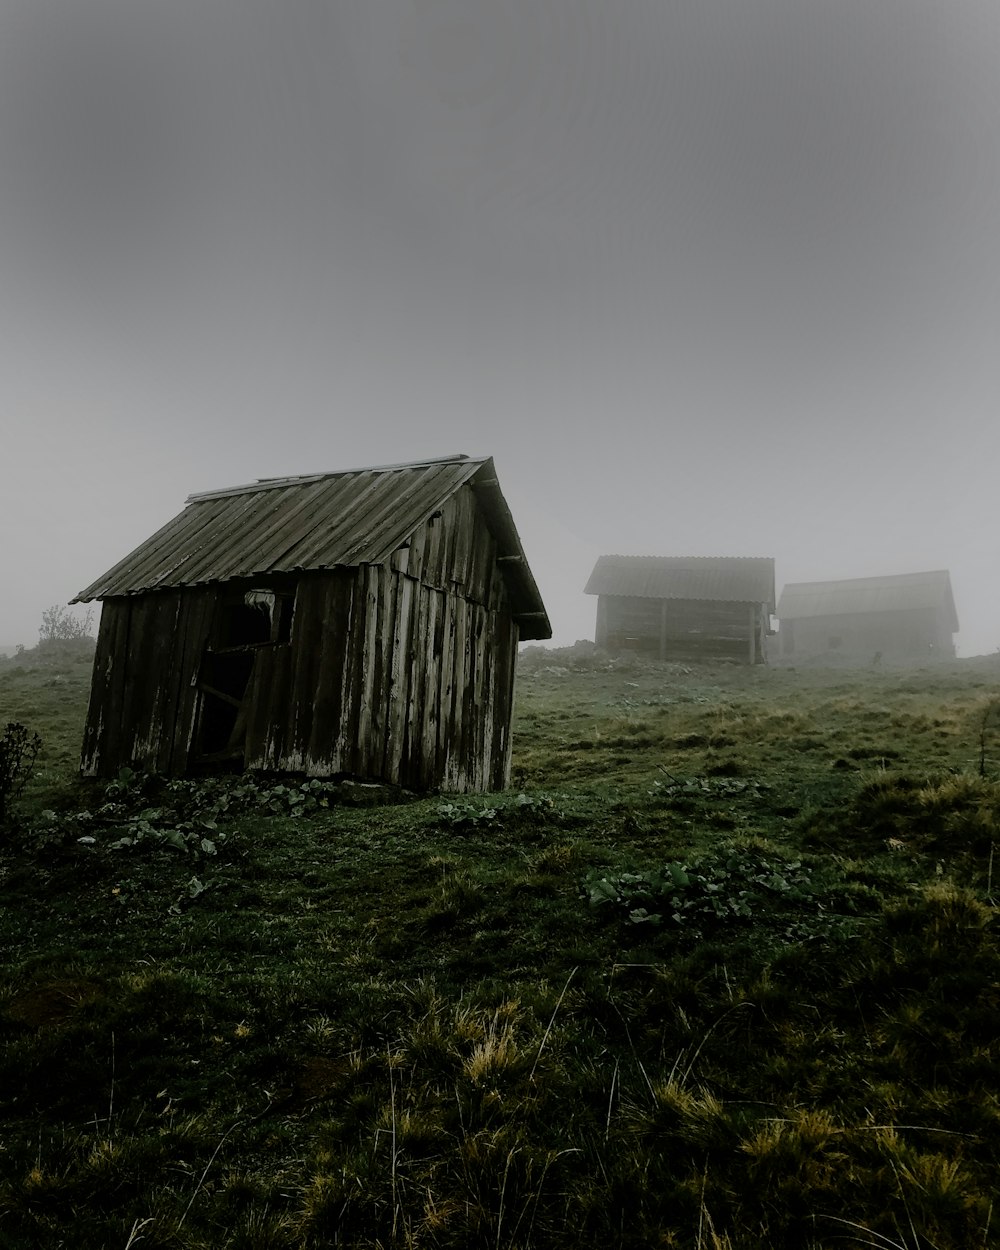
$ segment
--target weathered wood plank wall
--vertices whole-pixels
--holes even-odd
[[[282,682],[270,671],[268,709],[254,721],[269,728],[248,740],[247,763],[250,767],[319,775],[349,774],[380,778],[413,788],[490,789],[504,786],[509,774],[511,712],[517,637],[490,532],[476,523],[475,502],[469,494],[456,496],[383,566],[364,567],[355,573],[302,575],[297,600],[290,716],[281,717]]]
[[[295,592],[294,618],[288,643],[251,646],[252,665],[244,699],[246,729],[244,761],[247,768],[322,776],[343,774],[385,780],[416,789],[486,790],[504,787],[509,777],[511,712],[518,637],[492,536],[481,522],[471,487],[456,494],[383,565],[305,573],[283,588]],[[218,636],[220,604],[243,585],[165,591],[104,602],[82,761],[84,775],[113,776],[123,764],[169,775],[182,775],[193,766],[199,743],[200,678],[207,645]],[[268,582],[248,579],[247,587]]]
[[[598,645],[613,651],[624,649],[634,650],[664,659],[732,658],[751,663],[751,639],[753,647],[752,659],[761,658],[763,636],[768,626],[762,605],[723,601],[665,600],[641,597],[599,596],[595,639]]]
[[[168,775],[185,771],[194,714],[197,676],[208,637],[216,595],[213,591],[165,591],[141,597],[110,599],[103,603],[80,768],[84,776],[115,776],[121,767],[129,766]]]
[[[869,655],[879,652],[886,657],[894,656],[916,658],[932,655],[954,655],[954,643],[950,627],[951,621],[944,610],[929,609],[900,610],[877,613],[844,613],[834,615],[796,618],[782,622],[779,636],[782,655],[816,655],[831,651]]]

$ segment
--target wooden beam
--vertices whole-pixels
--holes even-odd
[[[752,667],[756,661],[756,626],[757,622],[756,618],[757,614],[756,606],[752,602],[749,606],[749,662]]]
[[[234,697],[204,682],[198,687],[202,692],[210,695],[236,708],[242,708],[243,700]]]
[[[661,600],[660,621],[659,654],[659,658],[662,663],[666,658],[667,642],[667,599]]]

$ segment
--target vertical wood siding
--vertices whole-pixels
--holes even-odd
[[[946,657],[955,655],[949,617],[943,610],[929,608],[865,613],[847,613],[797,618],[781,621],[782,654],[806,656],[838,651],[844,654],[871,655],[879,651],[883,656],[914,659],[935,656]]]
[[[166,775],[185,771],[187,763],[187,749],[193,727],[197,676],[209,628],[214,597],[211,592],[165,591],[143,597],[110,599],[103,604],[81,760],[81,773],[90,776],[115,776],[123,765]]]
[[[728,658],[750,663],[763,661],[764,651],[761,642],[768,627],[765,605],[723,601],[669,600],[639,597],[601,595],[598,600],[596,644],[611,650],[635,650],[666,660],[717,659]]]
[[[413,789],[486,790],[505,787],[510,773],[510,729],[517,636],[491,535],[480,521],[471,489],[458,494],[383,565],[301,575],[289,657],[261,654],[246,761],[248,767],[318,776],[347,775],[383,780]]]
[[[256,647],[246,697],[246,768],[320,776],[348,775],[382,780],[419,790],[483,791],[505,787],[509,778],[512,699],[518,637],[491,534],[481,519],[471,486],[457,493],[383,565],[303,573],[296,581],[293,624],[288,644]],[[181,775],[190,769],[199,713],[198,679],[224,586],[170,591],[104,602],[82,760],[85,775],[113,776],[123,764],[169,775]]]

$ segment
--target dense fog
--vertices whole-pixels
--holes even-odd
[[[774,557],[778,583],[949,569],[957,605],[960,656],[1000,647],[996,466],[1000,449],[1000,255],[994,239],[1000,212],[1000,8],[983,0],[847,0],[832,6],[785,0],[708,0],[680,7],[642,0],[614,9],[598,0],[522,0],[473,7],[459,0],[368,0],[361,4],[9,0],[0,14],[0,526],[0,644],[33,643],[43,608],[65,602],[179,512],[188,494],[256,479],[455,454],[491,455],[554,626],[554,644],[594,636],[594,601],[582,589],[600,553]]]

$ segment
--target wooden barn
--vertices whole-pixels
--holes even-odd
[[[755,665],[766,661],[765,643],[775,605],[774,559],[770,558],[736,557],[663,557],[606,555],[599,557],[584,592],[598,596],[595,644],[612,652],[634,650],[664,660],[734,660]]]
[[[551,637],[549,621],[490,458],[457,458],[276,479],[191,496],[181,513],[76,598],[103,602],[82,756],[83,775],[113,777],[123,765],[167,776],[242,769],[383,781],[418,790],[484,791],[502,788],[508,782],[512,699],[518,641]]]
[[[953,635],[959,627],[948,571],[937,571],[821,582],[791,583],[783,587],[777,610],[779,621],[779,654],[784,658],[840,654],[870,661],[875,657],[911,660],[952,657],[955,653]]]

